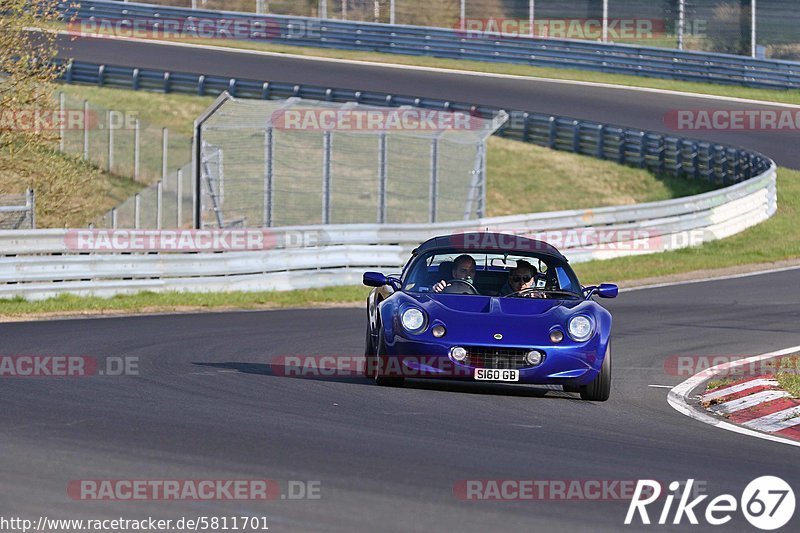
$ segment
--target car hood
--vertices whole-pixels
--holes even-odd
[[[424,309],[432,323],[443,323],[447,329],[445,341],[472,344],[487,344],[513,346],[550,345],[549,333],[555,326],[565,332],[568,319],[578,312],[595,315],[595,303],[589,300],[571,300],[493,297],[485,296],[401,293],[400,307],[415,305]]]
[[[526,298],[516,298],[481,296],[440,294],[434,295],[420,294],[422,295],[408,295],[433,316],[441,314],[455,313],[531,317],[546,315],[555,309],[564,307],[568,309],[580,304],[583,300],[569,300]]]

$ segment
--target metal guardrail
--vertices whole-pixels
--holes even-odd
[[[788,89],[800,87],[800,62],[756,59],[732,55],[593,42],[494,35],[474,37],[454,29],[449,29],[273,15],[265,16],[244,13],[204,10],[102,0],[82,0],[79,8],[71,7],[67,0],[62,3],[63,12],[80,20],[110,19],[116,22],[139,20],[147,23],[136,28],[163,31],[165,21],[179,22],[180,28],[191,27],[198,19],[238,21],[246,27],[259,27],[249,32],[250,39],[290,45],[377,52],[586,70],[609,73],[736,85],[758,88]]]
[[[490,218],[473,221],[432,224],[301,226],[270,229],[275,247],[268,250],[214,253],[179,252],[141,253],[82,252],[73,247],[75,239],[70,230],[0,231],[0,298],[21,297],[33,300],[52,297],[62,293],[104,296],[141,291],[185,291],[280,290],[358,284],[364,269],[376,268],[395,271],[403,264],[414,247],[433,235],[485,230],[528,235],[543,232],[545,236],[563,236],[559,247],[573,263],[591,260],[672,250],[729,236],[761,222],[773,215],[777,207],[775,166],[751,180],[692,197],[628,206]],[[291,235],[316,233],[311,247],[290,247]],[[604,234],[606,238],[572,239],[571,234],[584,235]]]

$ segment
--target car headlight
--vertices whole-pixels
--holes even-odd
[[[419,332],[425,326],[425,316],[421,310],[414,308],[404,310],[401,316],[401,321],[404,328],[410,332],[415,333]]]
[[[592,336],[594,328],[593,322],[587,317],[582,315],[578,315],[573,317],[569,320],[568,327],[569,336],[574,340],[578,342],[582,342],[587,340]]]

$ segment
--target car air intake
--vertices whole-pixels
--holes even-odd
[[[502,348],[491,346],[464,346],[467,351],[467,358],[461,363],[476,368],[509,369],[516,369],[527,368],[532,366],[525,361],[526,354],[531,351],[531,348]]]

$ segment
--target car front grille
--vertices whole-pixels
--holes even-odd
[[[525,355],[532,349],[528,348],[505,348],[486,346],[465,346],[468,355],[464,362],[467,365],[476,368],[509,369],[517,369],[526,368],[531,366],[525,360]]]

